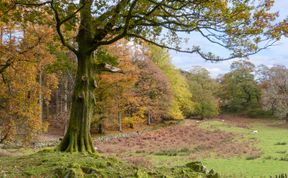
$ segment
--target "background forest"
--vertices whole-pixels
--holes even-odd
[[[96,74],[98,89],[95,94],[97,105],[93,112],[92,133],[102,133],[138,127],[142,125],[158,124],[166,120],[199,119],[209,119],[224,113],[231,113],[253,117],[274,117],[287,119],[288,109],[288,70],[285,66],[277,65],[269,68],[263,65],[257,66],[246,60],[234,61],[230,67],[230,72],[212,79],[208,71],[204,68],[197,66],[188,71],[178,70],[171,62],[171,58],[167,50],[151,45],[132,42],[122,40],[114,44],[104,47],[94,53],[94,57],[110,65],[116,66],[121,69],[123,73],[112,73],[106,72]],[[40,26],[29,26],[21,28],[8,24],[2,23],[1,30],[1,55],[1,93],[1,143],[7,143],[28,144],[42,132],[47,132],[50,127],[64,133],[66,128],[71,106],[71,98],[76,70],[76,59],[69,52],[62,49],[52,38],[55,38],[53,30],[44,25]],[[24,39],[18,44],[16,32],[25,34]],[[37,29],[37,36],[32,35]]]

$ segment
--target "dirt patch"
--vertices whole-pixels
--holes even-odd
[[[217,118],[217,119],[229,124],[236,127],[245,128],[250,128],[251,123],[257,122],[260,120],[258,119],[254,119],[237,116],[231,115],[224,115]]]
[[[275,122],[271,124],[272,123],[268,124],[268,126],[273,127],[279,128],[288,129],[288,123],[284,120],[277,120],[277,122]]]
[[[218,130],[211,131],[200,128],[197,123],[189,120],[186,120],[184,124],[176,125],[163,128],[149,132],[134,135],[130,137],[120,138],[116,138],[105,141],[96,141],[95,145],[98,147],[100,152],[110,154],[116,154],[117,156],[124,157],[132,153],[143,153],[156,154],[160,152],[174,153],[176,154],[182,150],[188,150],[190,157],[195,158],[201,156],[202,158],[210,155],[211,154],[215,154],[221,157],[228,157],[237,155],[248,154],[255,154],[259,151],[253,147],[253,141],[241,142],[241,143],[234,139],[239,135],[233,133],[225,132]]]
[[[10,152],[6,150],[0,148],[0,157],[4,156],[9,157],[13,156],[17,156],[17,155]]]
[[[250,118],[241,116],[233,115],[221,115],[223,116],[219,116],[216,120],[223,121],[233,126],[243,128],[251,128],[251,125],[255,123],[260,123],[270,127],[283,128],[288,128],[288,122],[284,122],[286,121],[283,119],[277,119],[273,118],[269,119],[265,118]]]

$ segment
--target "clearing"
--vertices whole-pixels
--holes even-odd
[[[288,173],[288,128],[283,121],[263,119],[253,119],[231,116],[222,116],[221,118],[204,121],[186,120],[176,125],[156,129],[151,131],[111,135],[103,136],[96,139],[95,144],[99,148],[98,151],[107,155],[114,155],[133,164],[144,167],[160,167],[164,166],[171,167],[184,164],[191,161],[200,160],[209,168],[213,168],[223,177],[267,177]]]

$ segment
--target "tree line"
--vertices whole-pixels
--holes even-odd
[[[91,131],[97,133],[103,133],[107,130],[120,130],[137,127],[143,125],[157,124],[165,120],[179,120],[192,118],[201,119],[213,118],[222,113],[232,113],[243,114],[254,117],[261,116],[269,117],[274,116],[281,118],[287,117],[288,70],[285,66],[277,65],[269,67],[262,65],[257,67],[252,63],[246,60],[234,61],[230,67],[230,72],[212,79],[207,69],[197,66],[187,71],[177,69],[171,62],[171,58],[167,50],[147,43],[140,44],[122,39],[116,43],[103,47],[92,55],[98,63],[113,66],[120,72],[103,72],[95,74],[98,90],[93,94],[97,104],[93,111]],[[45,34],[45,41],[37,41],[40,45],[25,52],[21,48],[26,42],[32,44],[42,36],[31,38],[34,29],[27,27],[22,43],[17,43],[16,37],[11,36],[6,40],[2,34],[1,52],[11,58],[11,65],[1,71],[1,106],[0,110],[1,116],[1,142],[13,142],[21,140],[22,144],[30,143],[38,134],[47,131],[48,127],[53,127],[64,133],[66,131],[71,107],[71,98],[75,81],[77,63],[74,55],[53,41],[53,30],[50,36]],[[17,28],[3,25],[1,29],[1,34],[10,33]],[[38,26],[42,31],[47,30],[45,26]],[[8,63],[2,58],[1,64]]]

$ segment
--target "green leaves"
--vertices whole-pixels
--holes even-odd
[[[221,86],[219,91],[219,95],[222,101],[222,108],[227,111],[240,112],[244,111],[250,107],[260,107],[260,102],[261,92],[257,84],[253,73],[251,73],[255,71],[255,65],[248,61],[237,61],[232,63],[231,67],[231,72],[225,74],[221,80]]]
[[[188,72],[183,72],[186,77],[189,87],[190,91],[192,94],[192,100],[195,104],[195,109],[193,113],[191,113],[191,116],[195,117],[208,118],[213,117],[218,115],[219,113],[218,99],[216,97],[216,93],[219,87],[215,80],[214,80],[209,76],[209,72],[205,69],[200,67],[194,67]]]
[[[113,56],[103,48],[98,48],[96,52],[95,53],[95,60],[96,60],[95,62],[99,64],[100,62],[100,64],[102,63],[111,64],[109,65],[117,66],[119,63],[118,59],[114,56]]]

